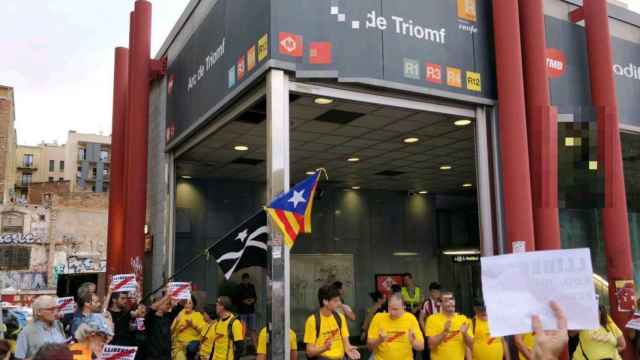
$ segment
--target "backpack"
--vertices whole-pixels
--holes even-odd
[[[318,339],[320,332],[321,325],[321,321],[322,317],[319,310],[312,315],[314,317],[315,321],[315,331],[316,339]],[[338,313],[334,311],[332,313],[335,320],[338,326],[339,332],[342,339],[342,319]],[[320,357],[311,357],[307,356],[307,359],[317,359]]]

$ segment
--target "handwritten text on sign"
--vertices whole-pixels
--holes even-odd
[[[101,356],[100,355],[100,360],[134,360],[137,349],[137,347],[118,346],[112,345],[106,345]]]
[[[553,300],[559,304],[566,314],[570,329],[593,329],[598,327],[598,307],[596,301],[590,253],[589,249],[570,249],[549,251],[529,252],[481,258],[481,263],[483,292],[489,318],[490,333],[493,337],[527,333],[531,331],[531,317],[535,314],[539,315],[546,329],[556,328],[556,322],[548,303]]]
[[[191,286],[189,282],[170,282],[167,286],[168,290],[171,295],[172,299],[186,300],[191,298]]]
[[[136,281],[135,274],[120,274],[118,275],[114,275],[112,279],[112,292],[135,292],[137,289],[137,285]]]

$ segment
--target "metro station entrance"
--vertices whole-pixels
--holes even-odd
[[[174,268],[178,269],[212,243],[268,202],[267,190],[273,180],[268,163],[278,156],[268,145],[280,141],[289,141],[287,169],[291,186],[319,168],[326,169],[328,179],[322,178],[315,196],[312,217],[312,234],[300,235],[287,261],[289,269],[291,326],[301,341],[306,317],[317,308],[317,289],[323,285],[341,281],[345,289],[344,302],[353,308],[358,319],[348,322],[352,335],[358,338],[366,310],[372,303],[369,293],[379,290],[379,278],[401,279],[403,274],[410,272],[426,297],[430,282],[438,282],[457,296],[459,312],[471,314],[473,298],[480,295],[479,257],[482,253],[493,254],[500,245],[496,212],[494,165],[489,118],[485,108],[463,103],[448,103],[427,98],[388,93],[382,96],[368,89],[343,87],[318,83],[289,81],[285,72],[276,71],[285,77],[287,91],[272,95],[274,76],[270,74],[266,83],[256,87],[174,153],[175,205]],[[195,264],[177,279],[193,282],[210,303],[219,295],[235,296],[235,288],[244,272],[249,274],[259,293],[257,306],[258,328],[267,322],[266,282],[265,271],[260,268],[240,269],[226,282],[214,259]],[[278,98],[286,92],[280,115],[288,127],[288,134],[274,135],[268,128],[273,125]]]

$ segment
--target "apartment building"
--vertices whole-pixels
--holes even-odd
[[[65,146],[65,157],[69,165],[65,168],[64,175],[65,179],[70,180],[70,190],[74,192],[78,191],[107,192],[109,188],[110,174],[111,146],[111,137],[95,134],[84,134],[73,131],[69,131],[67,142]]]

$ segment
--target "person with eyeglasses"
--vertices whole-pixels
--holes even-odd
[[[243,349],[244,337],[244,330],[241,322],[231,311],[233,304],[230,298],[226,296],[220,296],[216,302],[216,312],[218,319],[214,326],[215,340],[213,344],[213,350],[208,360],[234,360],[239,359]]]
[[[17,340],[15,357],[19,359],[31,359],[35,354],[44,344],[51,343],[66,343],[66,338],[62,324],[58,319],[58,309],[56,297],[44,295],[35,299],[32,305],[34,321],[26,326],[24,328],[19,335]]]

